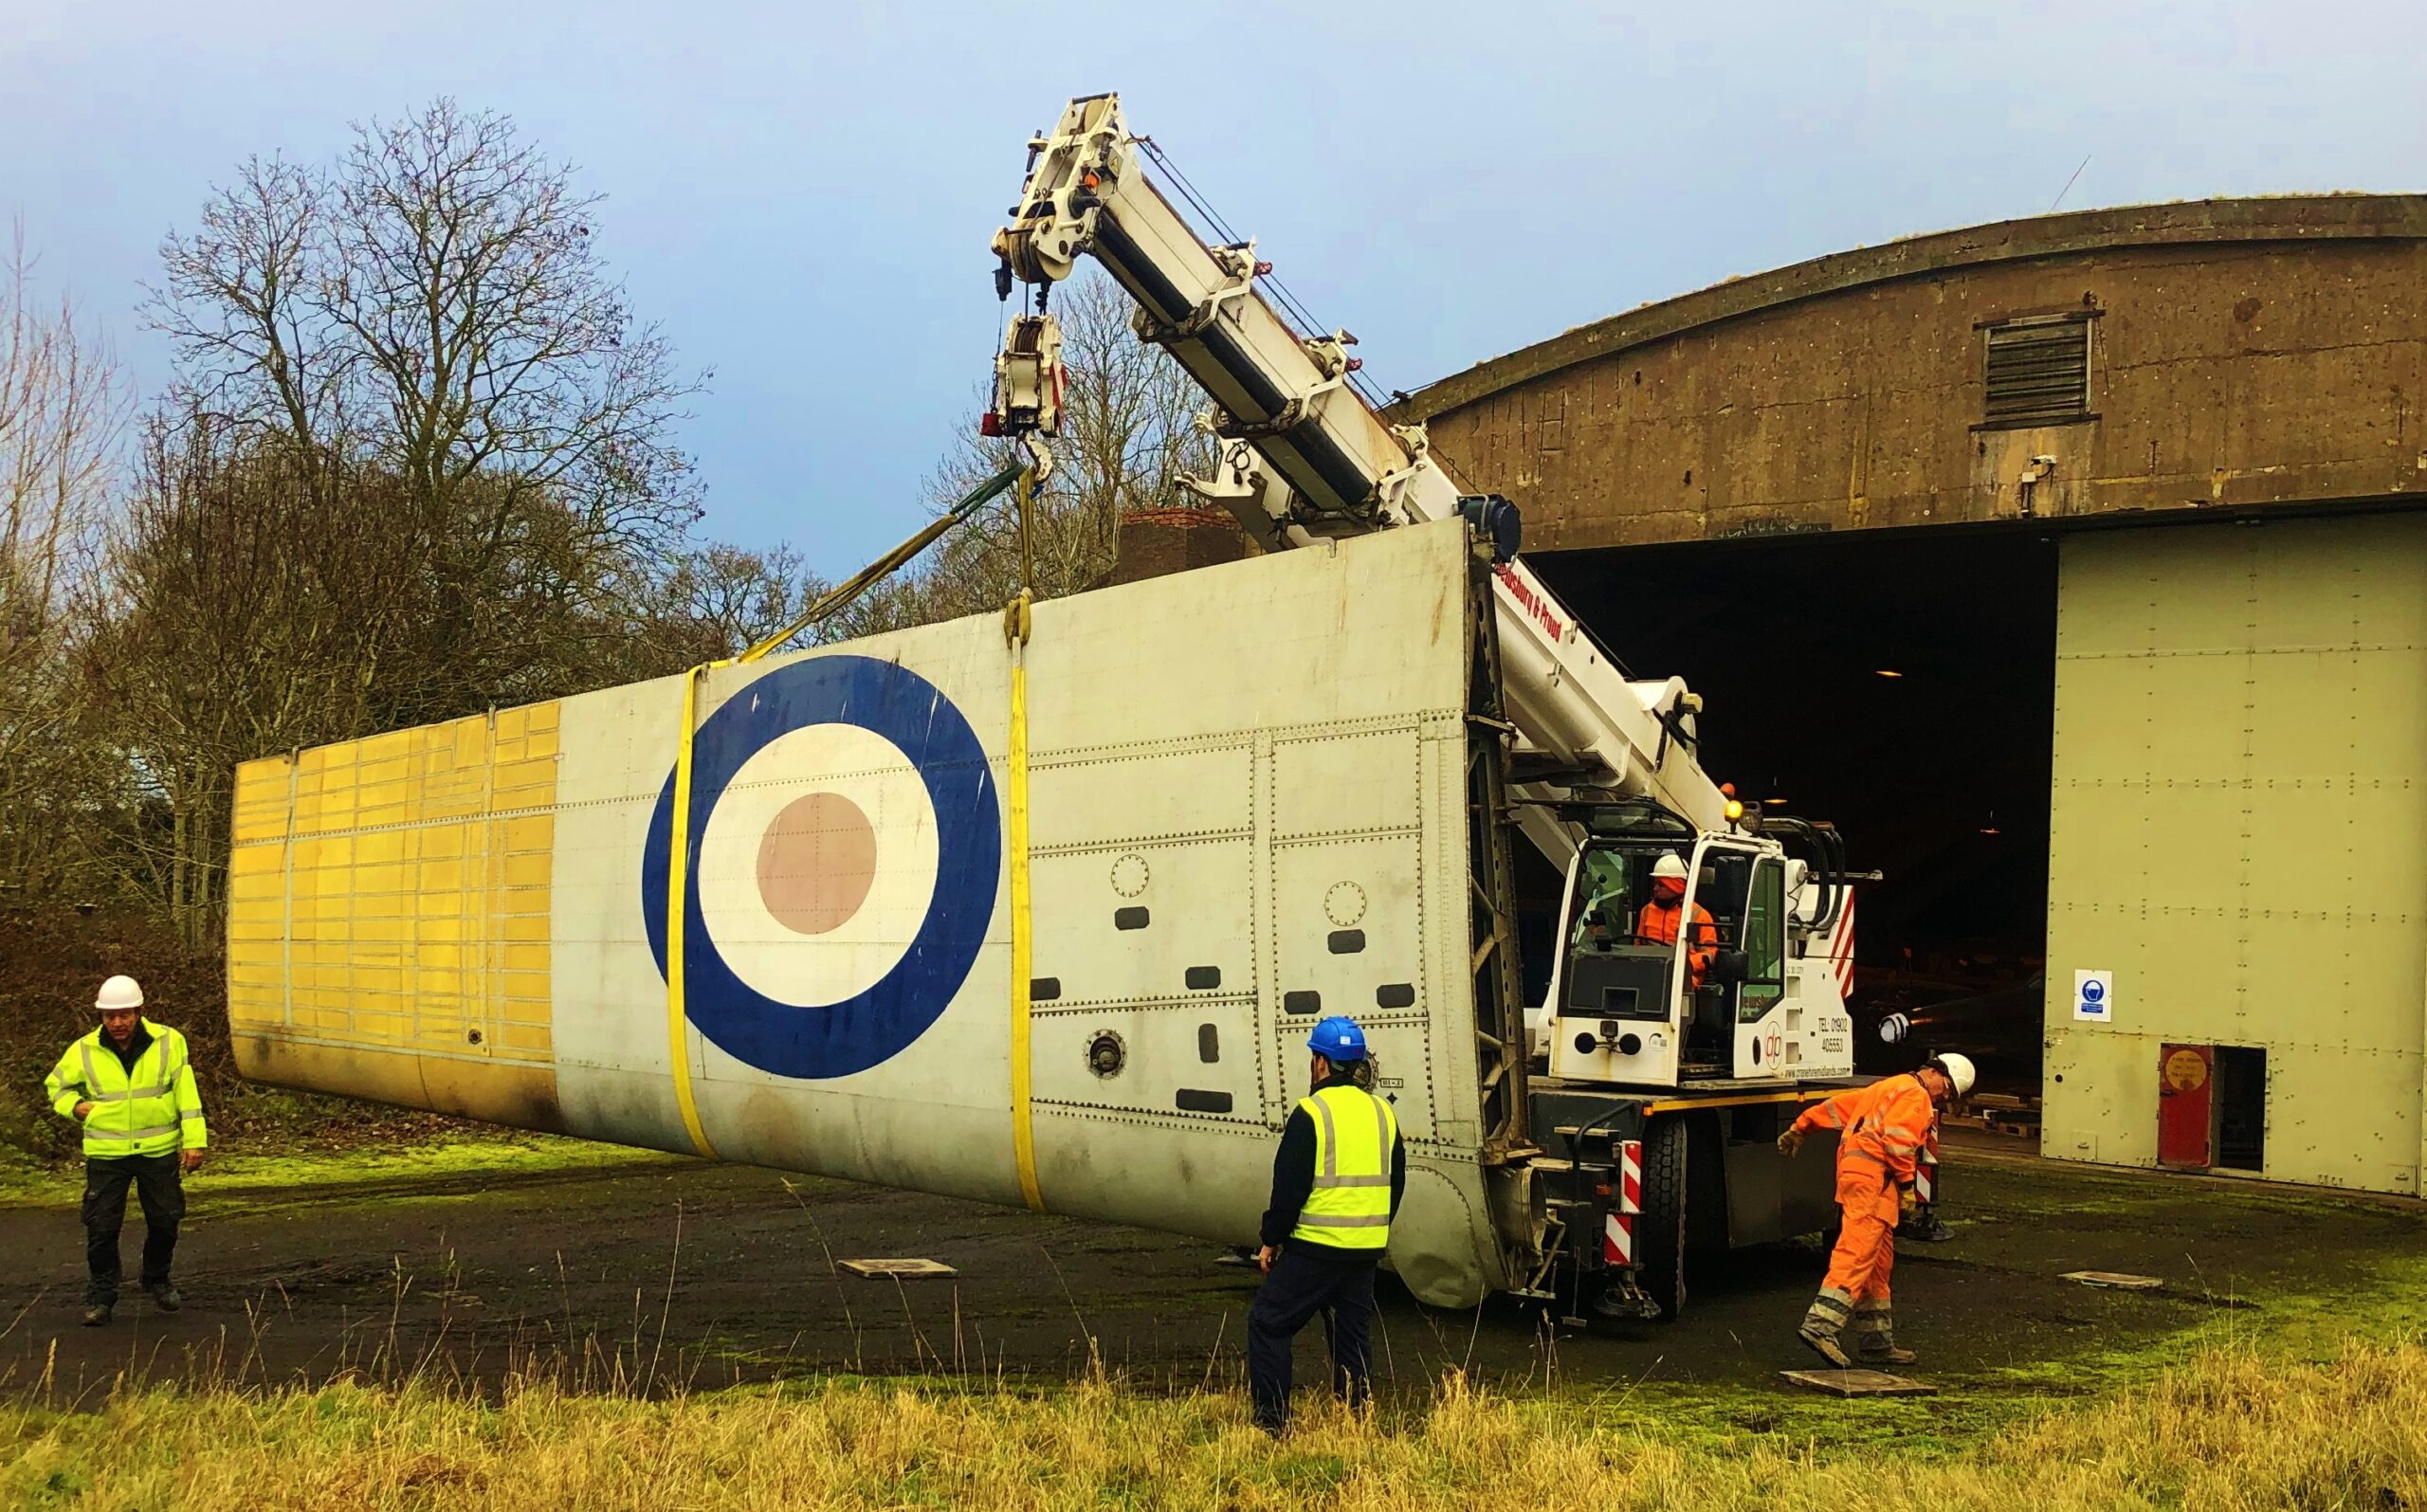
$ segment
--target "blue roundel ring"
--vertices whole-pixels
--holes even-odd
[[[931,683],[895,664],[857,655],[830,655],[789,664],[746,685],[700,725],[695,737],[688,829],[685,926],[685,1010],[691,1023],[724,1052],[765,1072],[799,1079],[838,1078],[878,1066],[910,1046],[939,1018],[964,982],[986,938],[1000,877],[1001,818],[985,752],[965,718]],[[803,1007],[766,997],[735,975],[719,954],[702,910],[696,873],[706,827],[727,785],[752,756],[789,732],[820,723],[846,723],[868,730],[899,747],[918,771],[932,804],[939,834],[935,891],[915,938],[887,975],[855,996],[823,1007]],[[666,972],[666,911],[674,778],[669,772],[648,830],[640,878],[645,926],[661,976]]]

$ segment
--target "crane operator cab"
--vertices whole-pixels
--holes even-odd
[[[1788,862],[1777,848],[1750,837],[1663,835],[1655,838],[1589,837],[1572,864],[1550,997],[1550,1070],[1559,1078],[1663,1086],[1696,1079],[1787,1079],[1792,1073],[1779,1030],[1788,986]]]

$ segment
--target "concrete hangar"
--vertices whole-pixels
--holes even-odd
[[[1858,956],[1873,1006],[1909,1009],[1917,1040],[2012,1042],[1998,1065],[2043,1094],[2046,1153],[2121,1165],[2172,1164],[2375,1191],[2427,1193],[2427,196],[2337,195],[2199,202],[2056,215],[1925,236],[1829,256],[1634,310],[1479,365],[1407,401],[1465,480],[1523,502],[1528,558],[1622,657],[1647,671],[1682,673],[1706,696],[1706,766],[1781,809],[1836,821],[1880,881],[1863,899]]]

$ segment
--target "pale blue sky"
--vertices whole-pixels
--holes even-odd
[[[1862,242],[2044,210],[2087,153],[2067,209],[2224,193],[2419,189],[2427,178],[2427,6],[2401,3],[1974,3],[1852,7],[1748,0],[1724,5],[879,6],[425,0],[411,6],[0,0],[0,214],[20,213],[49,283],[69,285],[148,389],[166,373],[166,351],[132,316],[163,232],[191,224],[210,187],[249,152],[324,159],[356,118],[403,113],[441,93],[502,112],[609,197],[599,245],[688,363],[717,371],[684,434],[708,483],[708,532],[756,545],[790,538],[827,573],[848,572],[913,526],[923,479],[984,377],[997,326],[986,243],[1016,189],[1025,140],[1071,93],[1122,90],[1135,128],[1156,137],[1324,320],[1352,328],[1382,386],[1411,388],[1496,354],[1644,301]]]

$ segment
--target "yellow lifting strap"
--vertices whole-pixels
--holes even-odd
[[[1017,500],[1023,561],[1022,589],[1006,608],[1005,630],[1010,655],[1010,724],[1007,757],[1008,877],[1011,938],[1010,1098],[1015,1164],[1023,1199],[1032,1211],[1046,1211],[1036,1174],[1031,1112],[1031,1045],[1032,947],[1029,858],[1028,730],[1025,655],[1032,626],[1029,568],[1029,512],[1036,479],[1033,470],[1019,475]]]
[[[742,651],[733,661],[746,665],[765,657],[807,628],[830,617],[920,554],[941,536],[1027,474],[1026,464],[1013,463],[989,478],[913,536],[846,581],[825,593],[795,621]]]
[[[732,664],[721,660],[694,667],[684,674],[682,705],[682,735],[677,754],[669,841],[668,895],[666,913],[666,969],[669,1053],[679,1109],[686,1131],[697,1153],[712,1159],[718,1155],[703,1127],[695,1100],[684,997],[684,938],[688,893],[688,830],[699,682],[707,671]]]

